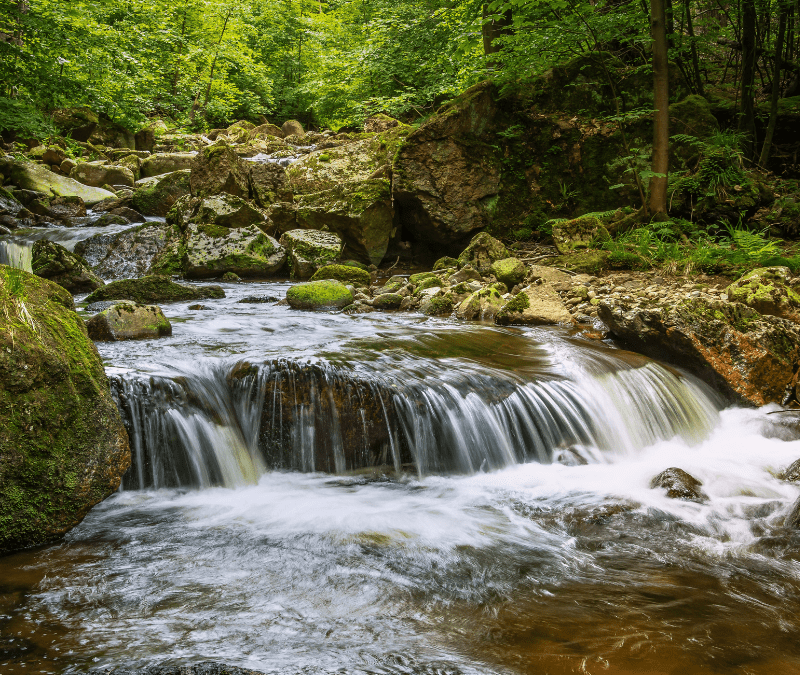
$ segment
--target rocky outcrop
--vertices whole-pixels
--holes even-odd
[[[286,250],[278,242],[255,226],[230,228],[217,225],[197,224],[189,224],[184,234],[185,268],[185,277],[198,279],[221,276],[225,273],[233,273],[241,277],[265,277],[273,275],[282,270],[287,260]]]
[[[71,178],[85,185],[96,187],[101,187],[105,185],[116,186],[124,186],[133,187],[134,183],[134,176],[132,170],[126,166],[110,164],[103,162],[101,163],[95,162],[79,163],[70,171],[70,178]]]
[[[61,286],[72,293],[90,292],[104,285],[104,281],[97,276],[89,267],[86,261],[78,255],[69,251],[57,243],[47,240],[40,240],[35,242],[32,248],[32,254],[31,267],[37,276],[47,279]]]
[[[152,339],[172,335],[172,326],[159,307],[152,305],[144,305],[131,301],[122,300],[116,303],[92,317],[86,324],[88,334],[91,339],[97,341],[113,341],[137,339]]]
[[[142,304],[149,304],[179,302],[211,298],[225,298],[225,291],[219,286],[206,285],[202,286],[191,286],[174,282],[166,276],[158,275],[151,275],[138,279],[128,279],[110,282],[103,287],[95,291],[86,298],[86,302],[90,303],[107,300],[130,300]]]
[[[82,319],[74,312],[72,296],[60,286],[20,270],[0,266],[0,554],[16,549],[42,544],[58,538],[81,521],[90,508],[114,492],[130,463],[128,438],[111,394],[101,359],[87,335]]]
[[[573,324],[574,320],[556,291],[546,282],[540,281],[527,287],[506,303],[496,316],[495,320],[498,325],[538,325]]]
[[[172,227],[160,223],[153,223],[135,227],[116,234],[98,234],[78,242],[75,247],[75,253],[83,257],[93,272],[105,279],[136,278],[148,273],[154,260],[165,247],[172,234]]]
[[[204,198],[187,197],[176,203],[174,210],[169,215],[168,222],[176,225],[184,230],[191,224],[198,224],[215,225],[227,228],[237,228],[264,225],[266,218],[265,214],[244,199],[225,193]]]
[[[287,250],[287,262],[290,274],[293,279],[308,279],[321,267],[337,262],[341,257],[343,242],[337,235],[327,232],[297,229],[286,232],[281,236],[280,243]]]
[[[288,303],[293,309],[314,310],[324,310],[341,309],[353,303],[354,297],[350,290],[341,282],[333,280],[321,280],[296,285],[291,287],[287,292],[286,299]]]
[[[100,188],[88,186],[68,177],[59,175],[38,164],[13,160],[0,160],[0,172],[11,180],[20,189],[33,191],[53,196],[69,197],[74,196],[80,197],[87,206],[92,206],[107,199],[111,199],[115,197],[114,193]]]
[[[166,216],[178,200],[190,194],[190,170],[180,170],[175,172],[142,179],[136,182],[136,187],[131,202],[134,208],[146,216]]]
[[[179,153],[156,153],[142,160],[140,171],[142,177],[150,177],[191,169],[194,160],[197,154],[196,152],[183,152]]]
[[[285,169],[276,163],[262,163],[252,162],[249,169],[250,189],[250,195],[258,206],[265,208],[276,202],[291,202],[292,196],[288,183]]]

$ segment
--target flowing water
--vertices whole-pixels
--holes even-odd
[[[174,334],[158,341],[98,344],[131,438],[134,460],[121,491],[94,509],[61,543],[0,558],[0,673],[83,673],[95,668],[213,660],[276,674],[433,673],[800,673],[800,536],[782,529],[782,519],[798,495],[798,486],[778,480],[778,471],[800,457],[796,417],[775,410],[726,408],[711,390],[682,372],[560,329],[505,328],[399,314],[341,315],[296,312],[272,303],[239,303],[244,296],[283,297],[288,284],[226,285],[227,299],[203,302],[210,310],[189,310],[186,303],[165,306]],[[702,480],[707,503],[678,502],[649,487],[651,478],[674,465]]]

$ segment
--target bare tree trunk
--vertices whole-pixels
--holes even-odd
[[[775,49],[774,68],[770,104],[770,117],[758,164],[765,169],[770,156],[772,141],[777,121],[778,107],[778,102],[780,95],[780,85],[785,34],[789,8],[787,4],[779,1],[779,23]]]
[[[652,166],[652,171],[657,174],[650,179],[650,209],[653,214],[666,213],[667,209],[668,164],[669,156],[669,109],[668,53],[666,33],[665,0],[651,0],[651,14],[650,21],[653,44],[654,100],[655,109]]]
[[[754,100],[755,90],[756,28],[756,15],[755,0],[742,0],[742,64],[741,103],[739,123],[739,130],[744,132],[747,136],[745,151],[746,157],[752,161],[755,155],[756,138]]]
[[[509,9],[500,19],[488,19],[492,15],[488,8],[488,5],[484,4],[482,10],[483,23],[482,26],[482,34],[484,50],[484,54],[488,57],[501,51],[501,45],[494,41],[499,37],[510,34],[513,21],[512,10]],[[501,64],[498,59],[489,59],[486,66],[498,68]]]

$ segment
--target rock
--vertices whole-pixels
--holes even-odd
[[[450,268],[454,268],[458,265],[458,260],[448,256],[444,256],[446,257],[439,258],[434,264],[432,269],[435,271],[442,270]]]
[[[501,242],[485,232],[483,232],[474,236],[470,243],[458,257],[458,265],[460,268],[469,264],[482,274],[490,273],[493,264],[498,261],[509,257],[507,249]]]
[[[385,310],[391,310],[400,308],[403,300],[403,296],[396,293],[386,293],[375,296],[372,306],[374,309]]]
[[[134,339],[152,339],[172,335],[172,326],[159,307],[152,305],[144,305],[131,301],[124,300],[116,302],[110,307],[93,316],[86,324],[89,337],[96,341],[114,341]]]
[[[201,304],[197,303],[199,304],[193,304],[188,306],[187,309],[192,310],[210,310],[214,309],[212,307]]]
[[[265,208],[276,202],[292,202],[292,194],[287,182],[286,170],[276,163],[262,163],[252,162],[249,172],[250,193],[256,204]]]
[[[501,282],[505,284],[509,289],[522,282],[526,276],[526,269],[524,263],[517,258],[505,258],[497,261],[492,264],[490,269],[492,274]]]
[[[533,265],[529,269],[529,276],[531,281],[541,279],[552,284],[561,283],[571,283],[572,279],[571,275],[555,268],[546,266]]]
[[[120,301],[114,300],[108,301],[101,301],[89,303],[85,308],[86,312],[94,314],[101,312],[106,309],[107,309],[115,304]]]
[[[553,462],[572,467],[588,465],[587,459],[574,447],[569,447],[565,448],[560,448],[554,451]]]
[[[13,217],[17,217],[19,213],[26,208],[17,200],[17,198],[4,188],[0,187],[0,214],[5,215],[9,215]]]
[[[439,291],[428,296],[423,295],[420,305],[420,310],[425,314],[431,316],[448,316],[453,313],[454,302],[451,294]]]
[[[787,388],[792,382],[800,356],[800,325],[779,317],[760,315],[753,309],[740,303],[730,303],[714,298],[670,298],[663,301],[636,301],[610,297],[601,299],[598,305],[598,316],[627,348],[659,359],[669,361],[692,372],[716,389],[736,401],[745,401],[757,406],[772,402],[780,403]]]
[[[241,277],[239,277],[236,273],[228,271],[222,275],[221,280],[227,282],[237,282],[241,281]]]
[[[246,296],[237,301],[238,304],[259,304],[274,303],[279,302],[279,298],[272,296]]]
[[[329,279],[333,279],[341,282],[345,284],[351,284],[355,286],[369,286],[371,279],[369,272],[352,266],[340,265],[327,265],[317,270],[311,278],[311,281]]]
[[[122,206],[112,209],[109,213],[125,218],[129,223],[142,223],[146,222],[145,217],[140,213],[134,209]]]
[[[56,197],[50,200],[48,212],[54,217],[63,219],[85,217],[87,213],[86,205],[80,197],[76,196],[67,196],[65,197]]]
[[[101,277],[107,279],[132,278],[139,277],[148,273],[155,258],[165,247],[172,236],[172,228],[161,223],[153,223],[128,229],[123,232],[111,234],[98,234],[78,242],[75,247],[75,252],[84,258],[92,270]]]
[[[83,321],[74,310],[73,299],[67,291],[54,283],[22,271],[0,266],[0,515],[0,554],[53,541],[78,524],[93,506],[117,490],[130,462],[129,440],[110,390],[100,356],[89,339]]]
[[[553,225],[553,237],[557,250],[562,254],[568,254],[577,249],[596,248],[595,244],[611,239],[608,231],[598,218],[586,216],[559,222]]]
[[[185,231],[185,252],[186,260],[185,275],[189,278],[199,279],[218,276],[230,271],[241,277],[264,277],[273,275],[284,267],[286,260],[286,250],[278,242],[255,226],[231,228],[207,224],[190,224]]]
[[[114,198],[114,193],[95,187],[87,186],[69,177],[57,175],[48,169],[35,163],[0,159],[0,173],[6,175],[18,188],[42,193],[46,195],[66,197],[75,196],[80,197],[86,205],[90,207],[105,200]]]
[[[178,201],[168,215],[167,222],[176,225],[184,230],[191,224],[215,225],[230,228],[261,226],[265,223],[266,215],[244,199],[223,193],[219,195],[203,198],[185,197]]]
[[[691,135],[700,138],[706,138],[719,129],[719,123],[711,110],[711,106],[707,100],[701,96],[693,94],[680,101],[669,105],[670,126],[671,125],[670,133]]]
[[[178,200],[190,193],[189,185],[191,173],[188,169],[136,181],[136,188],[131,201],[134,208],[146,216],[166,216]]]
[[[342,283],[334,280],[321,280],[295,285],[288,289],[286,297],[288,303],[293,309],[320,310],[341,309],[351,304],[354,299],[352,292]]]
[[[493,321],[506,302],[496,288],[485,288],[471,294],[464,300],[460,304],[457,309],[457,316],[462,319],[469,320],[484,320]]]
[[[248,140],[250,141],[262,139],[266,139],[266,137],[271,136],[282,139],[285,135],[282,129],[273,124],[265,123],[252,129],[249,133]]]
[[[205,148],[194,158],[191,168],[190,189],[192,195],[198,197],[217,195],[224,192],[236,196],[245,198],[249,197],[249,179],[250,167],[246,161],[240,158],[232,148],[222,140]]]
[[[53,122],[59,132],[63,135],[71,138],[75,141],[82,142],[87,142],[97,127],[99,120],[98,116],[90,109],[86,107],[77,107],[79,108],[58,109],[54,111],[52,116]]]
[[[280,243],[287,249],[288,263],[291,277],[295,279],[308,279],[320,268],[333,263],[340,258],[343,244],[342,240],[337,235],[327,232],[297,229],[286,232],[281,236]]]
[[[138,279],[127,279],[110,282],[87,297],[86,301],[90,303],[103,300],[130,300],[143,304],[179,302],[211,298],[216,299],[225,298],[225,291],[219,286],[190,286],[173,282],[169,277],[160,275],[151,275]]]
[[[673,499],[680,499],[686,501],[694,501],[700,503],[707,501],[708,497],[700,489],[703,483],[678,467],[670,467],[652,479],[650,486],[652,489],[659,488],[663,488],[667,490],[666,496]]]
[[[791,509],[784,522],[784,526],[794,529],[800,529],[800,498],[794,504]]]
[[[378,113],[367,118],[364,123],[364,131],[367,133],[379,133],[395,127],[401,124],[399,121],[384,114]]]
[[[782,473],[781,478],[784,480],[791,482],[800,482],[800,458],[794,462]]]
[[[104,119],[101,117],[96,127],[87,141],[95,145],[105,146],[115,148],[125,148],[136,149],[135,134],[123,126],[108,119]]]
[[[550,258],[548,261],[551,265],[556,265],[561,268],[578,273],[595,274],[600,272],[608,267],[608,261],[611,254],[609,251],[601,250],[576,250],[567,255]]]
[[[57,146],[39,146],[27,153],[27,156],[40,162],[48,166],[60,166],[67,159],[65,151],[61,148]]]
[[[536,325],[573,324],[574,320],[556,291],[546,282],[527,287],[512,299],[505,303],[495,318],[495,322],[499,325]]]
[[[301,138],[306,135],[302,125],[298,120],[288,120],[283,123],[281,130],[284,137],[289,136],[296,136]]]
[[[128,167],[121,165],[86,163],[78,163],[70,173],[70,177],[85,185],[96,187],[101,187],[105,185],[122,185],[133,187],[135,181],[133,173]]]
[[[104,227],[112,225],[125,225],[131,223],[125,217],[110,213],[105,213],[96,220],[92,222],[92,225],[96,227]]]
[[[141,129],[134,135],[135,147],[137,151],[143,151],[152,152],[155,145],[155,134],[153,129],[148,127],[148,128]]]
[[[143,160],[140,169],[142,177],[153,177],[185,170],[191,170],[193,162],[197,154],[196,152],[182,152],[178,153],[157,153],[150,156]]]
[[[786,267],[770,267],[753,270],[731,284],[726,290],[730,302],[740,302],[754,309],[760,314],[782,317],[796,322],[800,321],[800,295],[790,287],[790,270]]]
[[[32,248],[31,268],[35,271],[36,275],[49,280],[61,286],[72,293],[90,292],[104,285],[104,281],[93,273],[84,259],[51,240],[42,239],[35,242]]]
[[[155,665],[142,668],[114,667],[110,668],[96,669],[89,671],[89,675],[265,675],[261,672],[212,662],[202,662],[198,664],[180,666],[170,665],[161,666]]]

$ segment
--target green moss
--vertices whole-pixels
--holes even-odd
[[[423,306],[423,313],[430,316],[435,316],[448,315],[452,313],[454,306],[453,294],[447,293],[433,298]]]
[[[434,263],[433,270],[435,271],[447,269],[456,267],[458,263],[457,259],[450,257],[446,256],[439,259]]]
[[[95,291],[86,298],[88,303],[104,300],[126,299],[145,304],[186,301],[209,298],[225,298],[224,290],[218,286],[189,286],[172,282],[168,277],[160,275],[151,275],[138,279],[130,279],[114,281]]]
[[[411,274],[408,280],[411,284],[415,286],[425,279],[434,278],[438,279],[438,277],[435,273],[431,272],[420,272],[422,273]]]
[[[505,314],[510,313],[521,313],[530,307],[530,301],[528,296],[525,292],[520,292],[503,306],[502,312]]]
[[[330,279],[339,281],[345,284],[351,284],[355,286],[369,286],[371,279],[369,273],[359,268],[343,265],[327,265],[322,267],[311,277],[311,281]]]
[[[426,289],[436,287],[441,287],[443,284],[442,280],[436,275],[431,275],[433,276],[426,277],[419,281],[414,290],[415,293],[418,293]]]
[[[295,309],[325,310],[332,309],[342,309],[353,302],[353,295],[342,283],[334,280],[321,280],[292,286],[287,292],[286,298],[290,306]]]
[[[230,232],[229,228],[216,225],[205,224],[197,226],[197,231],[211,238],[222,238],[227,237]]]

